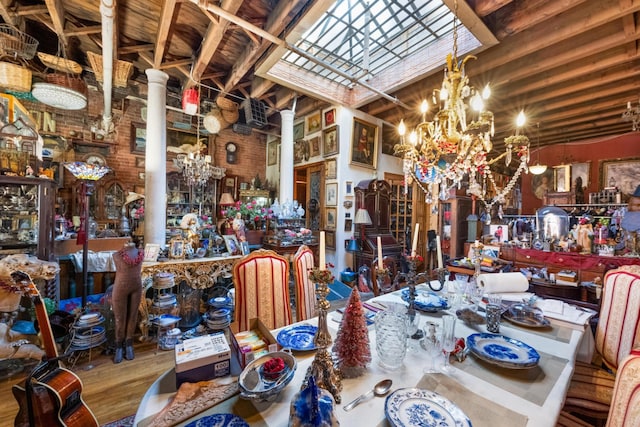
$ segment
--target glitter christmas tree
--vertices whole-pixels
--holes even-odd
[[[337,368],[341,371],[343,377],[350,378],[356,377],[362,375],[366,370],[367,365],[371,362],[371,356],[367,325],[367,320],[358,289],[354,287],[349,298],[333,348]]]

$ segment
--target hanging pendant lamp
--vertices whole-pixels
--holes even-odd
[[[185,113],[190,115],[194,115],[197,113],[199,104],[199,96],[198,91],[194,88],[189,88],[184,90],[182,100],[182,107]]]

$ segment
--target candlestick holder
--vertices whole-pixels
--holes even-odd
[[[313,375],[318,386],[330,392],[337,404],[341,402],[340,393],[342,389],[341,377],[338,371],[334,367],[332,357],[328,350],[332,342],[332,339],[328,329],[327,318],[327,313],[330,308],[330,304],[326,297],[329,293],[329,289],[328,285],[334,281],[332,273],[328,270],[322,270],[314,269],[309,272],[309,277],[316,285],[318,320],[318,328],[314,338],[314,343],[317,348],[315,356],[311,365],[308,369],[303,384],[303,388],[307,387],[309,378]]]
[[[476,281],[481,271],[482,250],[484,245],[477,241],[472,245],[472,252],[473,250],[472,258],[472,262],[474,265],[475,271],[473,276]]]
[[[378,292],[382,294],[387,293],[393,291],[393,284],[390,279],[389,269],[385,268],[379,269],[377,267],[375,271],[376,275],[376,281]]]
[[[418,256],[405,256],[409,270],[405,273],[401,272],[397,274],[394,283],[394,287],[398,287],[400,279],[404,279],[409,289],[409,306],[407,310],[407,314],[411,324],[415,324],[417,317],[417,311],[415,307],[415,299],[417,295],[416,286],[417,281],[421,280],[426,282],[433,291],[433,288],[426,272],[417,273],[417,262],[421,260],[422,257]],[[424,334],[422,330],[418,327],[414,333],[410,338],[418,340],[423,338]]]

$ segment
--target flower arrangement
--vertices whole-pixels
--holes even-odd
[[[323,283],[327,284],[334,283],[335,279],[332,272],[328,269],[322,270],[315,268],[309,270],[309,279],[314,283]],[[332,268],[333,264],[327,262],[326,267],[328,268]]]
[[[221,211],[222,215],[231,218],[235,218],[237,213],[241,214],[242,218],[253,221],[259,221],[265,219],[272,214],[270,210],[259,205],[254,200],[244,203],[238,201],[233,205]]]

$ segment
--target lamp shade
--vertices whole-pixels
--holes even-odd
[[[191,115],[195,115],[198,110],[199,100],[199,96],[198,91],[194,88],[188,88],[183,92],[182,103],[182,107],[185,113]]]
[[[355,224],[370,225],[372,224],[372,220],[367,210],[363,208],[361,208],[357,210],[354,221]]]
[[[350,239],[346,249],[349,252],[358,252],[360,249],[358,242],[356,239]]]
[[[529,170],[531,174],[535,175],[539,175],[543,173],[547,170],[547,166],[545,165],[535,164],[537,165],[529,166]]]
[[[219,204],[222,206],[227,206],[232,205],[236,202],[235,201],[233,197],[230,193],[222,193]]]

